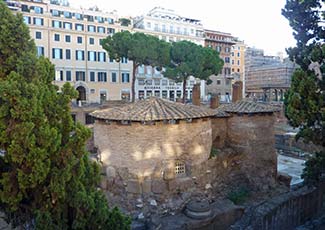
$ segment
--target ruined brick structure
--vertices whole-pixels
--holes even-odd
[[[218,196],[225,196],[228,188],[239,186],[245,186],[251,189],[260,190],[267,189],[274,184],[276,176],[276,155],[274,147],[273,136],[274,107],[259,104],[247,101],[241,101],[213,110],[201,106],[185,105],[156,98],[152,98],[124,106],[96,111],[92,113],[96,120],[94,127],[94,144],[98,148],[100,161],[102,163],[105,174],[101,187],[106,191],[110,201],[132,214],[136,213],[163,212],[167,210],[180,210],[192,196],[203,196],[211,198]],[[212,149],[216,156],[210,157]]]

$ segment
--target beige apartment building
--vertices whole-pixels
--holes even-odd
[[[54,0],[48,1],[35,0],[33,1],[7,1],[7,4],[11,10],[16,11],[23,14],[24,21],[30,28],[31,37],[35,40],[38,54],[49,58],[55,66],[55,70],[54,83],[61,87],[65,82],[69,82],[79,92],[78,103],[101,103],[108,100],[119,100],[130,97],[130,87],[132,68],[132,64],[125,58],[118,62],[112,60],[102,48],[100,44],[100,40],[119,31],[132,28],[121,26],[118,22],[118,16],[114,13],[102,12],[97,9],[73,9],[63,2]]]
[[[213,75],[209,78],[212,80],[212,84],[207,86],[207,90],[209,94],[215,94],[219,95],[221,101],[229,102],[231,100],[232,90],[232,84],[233,76],[231,70],[231,49],[234,44],[235,46],[235,38],[229,33],[222,32],[213,30],[205,30],[205,46],[212,48],[218,51],[221,59],[224,61],[224,65],[221,71],[217,76]]]
[[[246,46],[244,42],[242,41],[236,41],[236,42],[231,48],[231,73],[234,75],[238,75],[240,80],[243,81],[244,81],[243,77],[244,73],[245,59],[245,54]]]

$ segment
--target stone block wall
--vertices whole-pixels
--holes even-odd
[[[215,148],[219,149],[225,147],[226,140],[227,136],[227,118],[215,118],[211,120],[212,134],[212,146]]]
[[[235,115],[229,118],[227,122],[227,145],[231,148],[235,150],[238,154],[242,154],[244,159],[241,163],[241,171],[246,174],[248,179],[250,180],[250,184],[258,189],[262,188],[267,190],[268,186],[274,184],[275,182],[277,171],[277,158],[274,140],[274,116],[271,114],[258,114],[256,115],[243,115],[241,116]]]
[[[140,178],[152,177],[163,178],[165,170],[168,175],[168,168],[174,168],[173,162],[176,160],[183,162],[188,166],[199,164],[207,160],[210,154],[212,139],[211,120],[194,119],[192,122],[181,121],[177,124],[169,124],[157,123],[153,125],[143,125],[139,122],[135,122],[130,125],[123,125],[116,123],[108,124],[104,122],[96,121],[94,128],[94,137],[95,145],[100,152],[102,162],[104,166],[113,166],[119,168],[128,168],[129,173],[133,174]]]

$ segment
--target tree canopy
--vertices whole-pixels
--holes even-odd
[[[294,127],[299,127],[297,138],[303,137],[305,141],[311,141],[315,144],[322,146],[322,151],[315,154],[314,158],[310,159],[307,163],[303,175],[306,183],[314,183],[318,182],[321,174],[325,172],[325,75],[325,46],[324,42],[325,36],[325,31],[322,24],[324,21],[324,12],[322,8],[324,4],[324,0],[287,0],[282,13],[289,21],[290,25],[294,30],[293,34],[297,42],[295,47],[287,49],[290,59],[298,64],[301,67],[295,71],[292,77],[291,87],[286,96],[285,101],[285,112],[290,124]]]
[[[210,48],[207,48],[200,46],[188,41],[180,41],[173,44],[171,48],[171,56],[170,54],[171,62],[166,68],[164,75],[165,76],[177,82],[183,82],[183,102],[185,101],[186,87],[186,82],[189,76],[193,76],[202,80],[206,80],[210,84],[210,80],[209,77],[214,74],[218,75],[223,65],[223,60],[219,58],[218,52]]]
[[[153,36],[142,33],[137,32],[132,34],[128,31],[123,31],[108,37],[101,42],[102,47],[108,52],[109,56],[113,58],[118,61],[123,57],[127,58],[133,62],[133,68],[131,90],[131,97],[133,102],[135,99],[135,87],[136,71],[139,66],[144,65],[149,65],[154,67],[161,68],[169,63],[170,57],[169,51],[170,47],[169,43],[162,41],[157,38]]]
[[[0,210],[5,213],[6,220],[14,226],[19,226],[27,229],[129,229],[130,221],[116,209],[109,210],[105,195],[97,188],[100,178],[100,169],[97,163],[91,162],[85,149],[85,141],[90,137],[90,131],[82,125],[73,123],[70,112],[70,105],[71,99],[77,97],[77,93],[67,82],[59,92],[58,87],[52,84],[55,73],[53,65],[45,58],[36,56],[35,45],[29,34],[28,27],[24,24],[21,14],[13,15],[4,2],[0,0],[0,144]]]

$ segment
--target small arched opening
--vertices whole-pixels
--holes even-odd
[[[79,95],[78,96],[77,101],[86,101],[86,91],[85,87],[81,86],[79,86],[75,89],[77,90]]]

